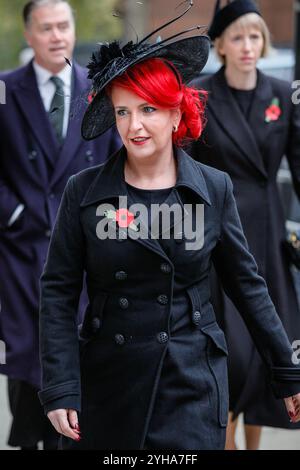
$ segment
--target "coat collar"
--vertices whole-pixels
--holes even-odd
[[[124,167],[126,159],[126,151],[123,146],[119,151],[110,158],[107,162],[103,164],[99,172],[88,189],[81,203],[81,207],[87,206],[96,202],[128,194],[124,174]],[[178,165],[177,176],[177,180],[175,185],[175,189],[182,187],[188,188],[198,195],[207,205],[211,205],[211,203],[204,176],[201,170],[199,163],[196,162],[181,149],[174,147]]]
[[[227,92],[229,92],[228,86],[225,75],[225,68],[223,65],[219,70],[212,78],[212,85],[211,89],[215,98],[222,101],[228,101],[228,96]],[[259,99],[268,99],[272,98],[272,87],[270,82],[267,76],[262,73],[258,68],[257,70],[257,84],[255,92],[255,97]],[[226,90],[223,89],[226,88]]]
[[[273,96],[271,83],[266,76],[258,70],[258,76],[257,85],[255,91],[254,102],[252,106],[248,123],[241,111],[228,86],[225,76],[225,68],[223,67],[212,77],[211,86],[211,95],[209,98],[208,105],[220,125],[238,146],[241,151],[241,155],[247,158],[250,163],[266,178],[267,174],[262,155],[255,135],[252,129],[264,134],[263,139],[265,139],[265,129],[264,116],[265,110],[270,103]]]
[[[32,65],[35,72],[36,77],[38,85],[39,86],[47,85],[46,84],[50,79],[53,75],[59,77],[67,88],[71,88],[72,76],[72,71],[71,67],[67,64],[65,66],[59,73],[55,74],[41,66],[34,60],[33,59]]]

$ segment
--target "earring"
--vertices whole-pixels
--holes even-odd
[[[178,128],[178,126],[174,125],[172,130],[173,130],[174,133],[177,132]]]

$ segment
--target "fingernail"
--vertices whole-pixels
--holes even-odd
[[[78,436],[75,440],[79,442],[81,440],[81,436]]]
[[[290,411],[289,410],[289,415],[292,419],[294,417],[294,413]]]
[[[76,430],[80,432],[79,424],[77,422],[74,427]]]

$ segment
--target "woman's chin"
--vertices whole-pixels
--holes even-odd
[[[129,155],[135,156],[137,158],[143,158],[150,157],[152,156],[154,152],[153,148],[147,144],[140,146],[130,144],[129,146],[126,146],[127,151]]]

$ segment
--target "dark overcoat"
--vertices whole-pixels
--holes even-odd
[[[0,364],[0,373],[6,374],[12,378],[21,379],[40,389],[40,370],[38,352],[38,326],[39,280],[45,260],[51,233],[62,194],[68,178],[74,173],[103,161],[118,148],[119,143],[113,131],[91,142],[82,141],[80,129],[85,100],[84,95],[89,86],[86,70],[75,63],[73,68],[71,106],[68,130],[63,146],[60,148],[47,115],[39,92],[33,67],[32,63],[14,71],[2,73],[0,79],[4,81],[6,88],[6,104],[0,105],[0,123],[1,127],[0,154],[0,296],[1,303],[0,324],[0,339],[6,343],[6,364]],[[20,218],[10,227],[6,226],[16,207],[21,203],[26,207]]]
[[[206,114],[207,122],[205,130],[199,141],[194,144],[191,153],[193,157],[202,162],[229,173],[232,180],[238,209],[242,224],[250,249],[258,265],[259,272],[265,279],[273,302],[291,341],[300,339],[300,314],[295,290],[287,259],[282,247],[282,242],[285,237],[285,221],[282,203],[276,181],[276,177],[282,158],[286,154],[292,174],[295,191],[300,197],[300,107],[293,104],[292,99],[293,88],[288,83],[265,75],[258,70],[258,79],[248,120],[247,121],[227,84],[223,67],[214,76],[197,80],[194,84],[208,91],[208,100]],[[229,349],[230,408],[236,415],[243,411],[246,424],[252,424],[285,427],[290,427],[285,418],[285,410],[282,403],[274,400],[271,390],[266,380],[265,372],[249,334],[231,302],[219,288],[214,277],[214,303],[217,315],[224,329]],[[278,99],[281,113],[278,119],[270,122],[265,122],[265,113],[274,98]]]
[[[99,225],[105,223],[103,203],[119,209],[119,196],[129,196],[123,175],[126,152],[124,148],[103,165],[82,172],[71,178],[66,188],[52,237],[44,272],[41,279],[41,356],[43,372],[43,387],[39,395],[46,412],[59,408],[73,408],[81,411],[79,422],[83,435],[80,443],[65,439],[64,448],[97,449],[142,449],[147,443],[148,430],[160,420],[156,448],[187,449],[220,449],[224,447],[228,408],[227,369],[227,351],[225,337],[217,323],[210,300],[209,275],[213,263],[228,294],[239,309],[266,363],[270,380],[277,396],[285,396],[300,390],[299,371],[291,362],[292,350],[269,296],[263,279],[258,274],[254,259],[249,252],[241,227],[228,175],[195,161],[182,150],[177,150],[178,172],[175,186],[165,201],[166,206],[178,205],[183,209],[171,218],[170,238],[137,238],[134,230],[121,227],[114,238],[101,239]],[[90,303],[80,333],[83,343],[79,348],[75,315],[84,271],[86,271]],[[195,228],[198,208],[205,210],[202,222],[204,242],[192,248],[186,244],[192,237],[181,222],[187,220]],[[166,359],[175,365],[171,382],[166,385],[164,368]],[[134,213],[133,200],[128,197],[128,210]],[[159,416],[155,415],[157,396],[160,395]]]

